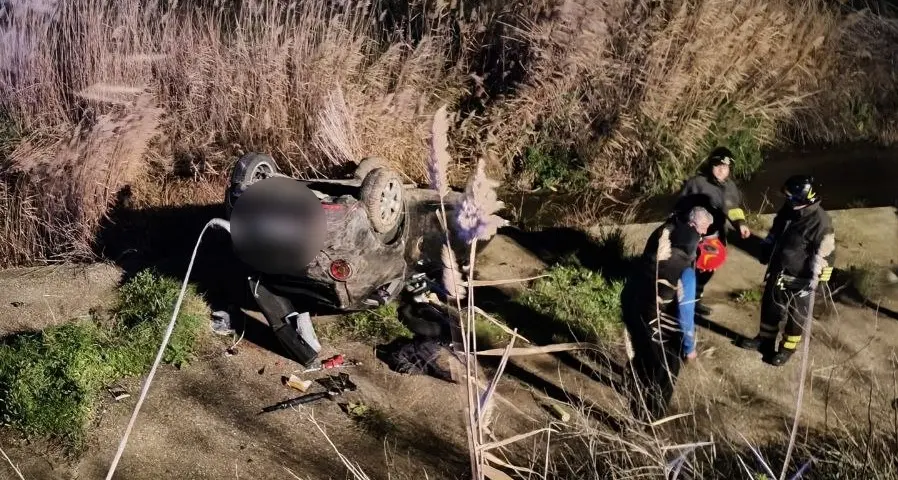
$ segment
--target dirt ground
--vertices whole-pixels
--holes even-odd
[[[467,448],[458,386],[431,377],[398,375],[375,358],[372,347],[347,341],[326,345],[323,355],[341,352],[363,363],[348,371],[360,388],[339,402],[362,402],[376,412],[373,420],[362,424],[343,413],[336,402],[325,401],[302,408],[259,415],[261,407],[295,396],[280,380],[300,367],[278,353],[278,348],[258,334],[240,342],[237,356],[224,355],[232,339],[210,336],[199,359],[182,370],[161,368],[145,403],[115,478],[142,480],[162,478],[293,478],[289,472],[308,480],[348,477],[335,448],[375,479],[465,478],[468,469]],[[675,412],[693,413],[681,421],[695,433],[681,442],[704,440],[710,425],[733,441],[741,434],[756,445],[781,437],[791,423],[800,363],[797,358],[782,368],[767,366],[756,354],[735,348],[730,341],[736,334],[751,335],[757,331],[757,305],[736,303],[733,293],[759,286],[764,268],[742,250],[731,247],[729,259],[707,290],[714,313],[699,329],[700,360],[684,369],[674,400]],[[894,414],[888,404],[897,396],[894,378],[898,329],[893,304],[879,311],[837,298],[835,308],[822,309],[811,342],[810,377],[801,421],[808,429],[823,430],[854,421],[866,421]],[[577,405],[589,405],[606,413],[609,425],[622,414],[625,403],[615,391],[615,364],[624,352],[621,345],[609,345],[609,366],[578,355],[545,355],[512,359],[498,390],[502,399],[493,422],[494,438],[499,439],[544,426],[554,420],[539,403],[553,398]],[[91,306],[108,302],[119,275],[114,267],[94,266],[79,270],[57,267],[28,275],[15,271],[3,272],[0,281],[6,282],[0,320],[5,332],[40,327],[87,313]],[[103,479],[140,389],[137,380],[125,384],[133,396],[120,402],[106,399],[85,453],[76,459],[63,459],[46,445],[27,445],[10,435],[0,442],[27,479]],[[833,212],[838,240],[837,267],[873,262],[886,266],[898,260],[898,217],[893,207]],[[540,250],[513,235],[497,237],[482,254],[477,266],[481,279],[522,278],[541,271],[554,244]],[[628,241],[638,250],[655,224],[625,226]],[[522,286],[517,284],[477,294],[484,304],[500,301]],[[568,231],[573,251],[582,247],[583,238]],[[333,447],[311,421],[312,415],[334,443]],[[8,466],[2,465],[0,478],[13,478]],[[258,330],[258,320],[248,317],[248,326]],[[560,245],[563,235],[552,234]]]
[[[739,349],[731,342],[740,335],[755,336],[759,327],[758,302],[740,303],[732,298],[740,291],[760,288],[765,267],[743,250],[730,247],[727,261],[706,289],[707,303],[715,310],[709,319],[699,321],[698,339],[699,361],[685,369],[679,380],[674,400],[679,412],[695,412],[697,423],[713,423],[717,430],[736,436],[740,434],[759,444],[781,438],[792,421],[802,359],[798,355],[781,369],[761,362],[760,354]],[[845,425],[866,425],[868,421],[891,421],[895,413],[891,403],[898,397],[898,385],[894,377],[898,347],[898,316],[894,315],[898,292],[894,288],[877,309],[860,305],[837,294],[835,299],[817,296],[817,320],[814,324],[810,348],[809,377],[801,418],[803,427],[825,431]],[[895,208],[884,208],[831,211],[837,237],[836,268],[870,264],[893,266],[898,259],[898,219]],[[629,225],[624,230],[633,247],[639,246],[657,224]],[[769,225],[772,217],[766,215],[763,220]]]

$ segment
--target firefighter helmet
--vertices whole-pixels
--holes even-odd
[[[788,178],[784,184],[782,191],[792,205],[810,205],[820,201],[820,197],[815,188],[815,180],[813,176],[807,175],[795,175]]]
[[[708,164],[710,168],[718,165],[726,165],[732,167],[735,160],[732,151],[725,147],[716,147],[711,153],[708,158]]]
[[[696,263],[696,268],[701,271],[712,271],[721,267],[725,261],[727,254],[725,245],[717,236],[704,238],[698,243],[699,254]]]

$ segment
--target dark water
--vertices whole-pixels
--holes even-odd
[[[745,198],[745,206],[750,212],[773,213],[781,205],[782,199],[779,195],[779,188],[788,177],[795,174],[810,174],[816,178],[823,198],[823,206],[829,210],[898,206],[898,147],[880,147],[867,144],[850,144],[826,149],[819,148],[771,153],[760,170],[750,180],[739,183]],[[598,217],[616,218],[630,209],[637,223],[663,220],[675,200],[676,194],[663,195],[643,200],[631,207],[631,203],[638,199],[635,192],[609,192],[614,199],[596,200],[602,195],[598,192],[576,193],[537,192],[533,193],[506,192],[500,195],[521,225],[530,228],[555,224],[563,215],[572,211],[588,211]]]

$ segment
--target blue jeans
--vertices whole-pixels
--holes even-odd
[[[680,282],[683,289],[682,297],[678,299],[678,321],[683,334],[683,351],[684,355],[695,351],[695,324],[694,320],[695,314],[696,290],[696,272],[694,267],[690,267],[685,269],[681,275]]]

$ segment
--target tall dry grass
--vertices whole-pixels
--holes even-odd
[[[677,0],[669,2],[572,0],[445,2],[378,0],[280,2],[276,0],[171,2],[126,0],[35,0],[4,3],[0,30],[5,54],[0,61],[0,112],[34,140],[14,158],[56,166],[59,141],[71,141],[74,131],[91,132],[94,117],[140,114],[134,102],[148,94],[161,113],[157,139],[117,164],[135,164],[112,181],[98,173],[78,179],[29,170],[3,174],[7,188],[23,206],[53,181],[65,184],[51,188],[76,199],[97,184],[112,193],[125,185],[158,181],[160,175],[219,185],[237,155],[250,150],[269,151],[289,173],[309,175],[327,174],[343,163],[372,155],[384,157],[414,180],[423,181],[430,114],[443,103],[457,112],[450,121],[454,161],[448,175],[457,187],[473,170],[476,158],[485,158],[488,175],[525,184],[534,180],[520,169],[526,147],[543,145],[571,153],[587,168],[592,186],[604,190],[637,188],[650,193],[671,190],[718,143],[734,145],[744,174],[758,165],[761,147],[785,140],[837,142],[864,138],[885,142],[895,138],[898,94],[894,83],[898,22],[867,12],[843,14],[822,0]],[[60,217],[105,210],[113,197],[90,194],[75,202],[43,197],[37,211],[54,226]],[[34,237],[22,258],[33,259],[65,253],[63,243],[41,239],[56,248],[42,248]],[[108,141],[144,145],[117,131]],[[87,170],[95,172],[120,168],[105,162]],[[28,190],[13,188],[21,181],[39,186]],[[36,232],[56,228],[44,225],[25,228]],[[193,201],[210,201],[206,193],[196,193]]]

